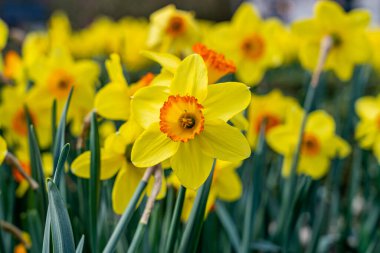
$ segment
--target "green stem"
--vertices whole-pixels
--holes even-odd
[[[196,251],[204,219],[205,210],[208,197],[212,182],[213,175],[216,161],[214,161],[211,172],[208,178],[204,184],[200,187],[196,196],[193,207],[191,211],[190,216],[181,240],[178,252],[185,253],[192,253]]]
[[[168,237],[166,247],[164,252],[169,253],[173,252],[175,243],[175,237],[180,220],[181,215],[185,197],[186,192],[186,188],[181,185],[180,190],[179,188],[178,196],[176,202],[174,211],[170,225]]]
[[[109,253],[114,252],[118,242],[124,232],[124,231],[132,217],[134,211],[139,200],[145,189],[147,185],[147,183],[153,171],[153,167],[149,167],[146,171],[144,175],[132,197],[126,209],[121,217],[106,246],[103,251],[103,253]]]
[[[143,236],[147,226],[148,225],[141,222],[140,222],[138,226],[132,241],[130,246],[128,250],[128,253],[132,253],[137,252],[139,245],[140,245],[143,238]]]

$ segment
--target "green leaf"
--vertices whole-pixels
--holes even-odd
[[[127,207],[119,221],[106,246],[104,250],[102,251],[105,253],[110,253],[114,252],[117,244],[124,232],[124,231],[131,219],[134,211],[139,200],[147,185],[147,180],[146,182],[143,178],[139,184],[132,197]]]
[[[222,202],[218,201],[217,201],[215,205],[216,207],[216,213],[228,236],[233,247],[236,252],[239,252],[241,243],[240,244],[240,240],[238,232],[234,222],[230,216],[227,210]]]
[[[171,222],[166,246],[165,251],[167,253],[173,252],[175,243],[175,235],[177,235],[177,231],[180,221],[180,219],[184,202],[186,192],[186,188],[181,185],[180,189],[179,190],[177,199],[175,205],[175,207]]]
[[[84,242],[85,237],[86,236],[82,235],[81,239],[77,246],[76,251],[76,253],[81,253],[83,252]]]
[[[60,154],[58,161],[57,167],[55,170],[53,182],[54,182],[58,187],[61,180],[60,181],[62,173],[63,175],[64,170],[64,166],[68,156],[70,149],[70,145],[68,142],[63,148]],[[51,221],[50,210],[50,206],[49,204],[46,219],[44,231],[44,235],[42,251],[44,253],[49,253],[50,251],[50,241]]]
[[[132,253],[137,252],[139,245],[141,245],[141,242],[143,238],[143,236],[147,226],[146,224],[140,222],[135,233],[132,241],[130,246],[128,250],[128,253]]]
[[[28,130],[29,153],[32,176],[37,182],[40,186],[35,192],[36,199],[35,202],[38,206],[37,207],[38,212],[39,210],[41,221],[45,222],[47,212],[48,202],[47,194],[45,185],[46,185],[45,180],[44,171],[43,169],[41,155],[37,140],[33,125],[29,125]]]
[[[90,194],[89,195],[90,211],[89,215],[90,221],[90,241],[92,252],[97,252],[98,245],[97,234],[97,222],[99,202],[100,190],[100,149],[99,138],[98,127],[96,119],[96,114],[92,112],[91,119],[90,142],[91,159],[90,164],[90,179],[89,190]]]
[[[179,252],[187,253],[191,253],[195,252],[197,247],[201,231],[202,226],[204,221],[204,216],[208,197],[212,181],[215,165],[216,161],[214,160],[211,172],[206,181],[199,189],[196,196],[186,227],[181,240],[179,248]]]
[[[60,152],[65,142],[66,121],[67,117],[68,110],[72,95],[73,92],[73,88],[71,88],[61,116],[58,128],[56,132],[56,135],[54,139],[53,148],[54,170],[57,166],[58,160],[59,158]]]
[[[70,253],[75,252],[75,247],[73,234],[71,224],[68,213],[63,200],[58,189],[56,185],[53,181],[48,179],[48,185],[49,207],[49,211],[51,218],[51,224],[53,243],[54,252],[59,253]]]

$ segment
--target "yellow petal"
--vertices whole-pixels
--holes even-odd
[[[0,19],[0,51],[5,47],[8,37],[8,28],[6,24],[3,20]]]
[[[269,146],[276,152],[285,156],[290,156],[294,151],[297,141],[298,135],[296,131],[290,126],[282,125],[284,126],[279,126],[272,129],[266,136],[266,140]]]
[[[134,142],[137,138],[143,131],[144,129],[135,121],[133,117],[131,117],[128,121],[121,126],[118,132],[123,136],[126,142],[126,143],[130,143]]]
[[[259,83],[262,79],[265,73],[265,69],[259,64],[250,60],[246,59],[243,59],[237,67],[237,72],[236,74],[238,79],[247,84],[250,86],[253,86]]]
[[[170,89],[170,93],[174,95],[189,96],[193,96],[197,98],[200,103],[207,97],[208,80],[207,73],[207,69],[205,64],[201,56],[197,54],[192,54],[184,59],[179,66],[177,70],[174,75]]]
[[[232,19],[232,22],[235,28],[240,30],[243,29],[250,29],[252,32],[252,27],[257,27],[257,26],[260,21],[260,15],[256,9],[252,4],[248,3],[242,3],[236,11]]]
[[[179,58],[174,55],[166,53],[161,53],[150,51],[142,51],[142,55],[158,63],[165,69],[169,71],[173,74],[174,74],[178,67],[180,63],[181,62]]]
[[[97,94],[95,98],[95,108],[98,114],[105,118],[116,120],[127,120],[129,116],[130,108],[130,98],[128,88],[124,86],[112,84],[108,84],[100,90]]]
[[[330,167],[330,160],[325,156],[301,156],[299,164],[299,170],[298,168],[299,173],[302,173],[307,175],[311,177],[315,180],[317,180],[321,178],[326,175]]]
[[[107,152],[114,153],[122,155],[124,155],[127,145],[129,144],[122,135],[118,132],[112,134],[107,137],[104,144],[104,148]]]
[[[109,153],[105,149],[101,149],[100,153],[101,157],[100,180],[106,180],[113,177],[117,172],[120,168],[124,160],[123,156],[118,155]],[[73,174],[79,177],[86,178],[90,178],[90,159],[91,155],[90,151],[86,151],[75,159],[71,165],[71,170]]]
[[[249,124],[248,120],[244,117],[243,113],[239,113],[230,119],[231,123],[236,127],[242,130],[248,131]]]
[[[137,91],[133,97],[131,104],[132,109],[132,113],[139,124],[144,128],[148,128],[151,124],[159,121],[160,111],[164,103],[167,99],[169,95],[168,88],[163,86],[152,86],[146,87],[141,89]]]
[[[241,197],[242,193],[242,184],[240,178],[237,173],[233,170],[222,170],[221,172],[220,170],[220,174],[218,177],[215,181],[213,186],[216,192],[217,197],[225,201],[235,201],[239,199]]]
[[[138,137],[133,146],[132,153],[132,161],[136,167],[148,167],[156,165],[167,159],[172,156],[177,152],[179,146],[179,142],[174,142],[168,137],[160,131],[158,123],[153,124]]]
[[[305,132],[310,132],[314,134],[320,138],[322,140],[327,140],[331,138],[334,134],[335,132],[335,123],[332,117],[324,111],[320,110],[318,110],[313,112],[308,116],[306,125]]]
[[[8,151],[7,150],[7,145],[4,139],[0,136],[0,165],[3,162]]]
[[[345,14],[343,8],[337,3],[333,1],[323,0],[317,2],[314,7],[314,12],[317,20],[322,23],[324,27],[338,26],[342,24],[344,15]]]
[[[207,119],[220,119],[226,121],[245,109],[249,104],[251,100],[251,94],[247,86],[241,83],[227,82],[229,83],[225,83],[209,85],[208,92],[208,96],[202,104],[204,107],[204,114]]]
[[[356,112],[361,119],[373,120],[374,119],[380,115],[380,105],[377,101],[375,97],[371,97],[367,96],[368,97],[363,97],[358,100],[357,101],[355,105]]]
[[[172,168],[174,172],[180,181],[182,185],[186,187],[194,190],[200,187],[205,181],[209,175],[211,171],[213,162],[213,158],[210,157],[204,154],[201,150],[200,144],[195,140],[188,141],[190,142],[181,143],[176,154],[171,158],[171,162]]]
[[[238,161],[243,160],[250,156],[251,150],[247,140],[241,132],[237,128],[233,127],[226,123],[220,120],[215,120],[211,121],[206,121],[205,123],[204,130],[198,137],[201,146],[201,150],[208,156],[222,160],[229,161]]]
[[[351,153],[351,147],[348,142],[341,138],[342,137],[336,136],[335,135],[334,141],[336,145],[336,156],[343,158],[347,156]]]
[[[349,12],[348,15],[350,26],[350,27],[360,29],[365,29],[369,24],[371,20],[371,14],[368,10],[354,9]]]
[[[112,201],[113,209],[115,213],[121,215],[124,211],[131,199],[144,173],[144,170],[137,168],[130,164],[124,163],[122,168],[119,172],[117,176],[113,187],[112,194]]]
[[[124,77],[122,67],[120,61],[120,57],[119,55],[114,53],[115,54],[111,54],[110,59],[106,61],[106,66],[108,74],[110,78],[111,82],[118,84],[122,86],[127,87],[127,83]]]

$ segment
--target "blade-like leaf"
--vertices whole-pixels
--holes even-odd
[[[86,236],[82,235],[81,239],[78,244],[76,249],[76,253],[81,253],[83,252],[84,242],[85,237]]]
[[[90,210],[89,214],[90,222],[90,241],[92,252],[97,252],[97,247],[98,243],[97,236],[97,220],[99,203],[100,187],[100,151],[99,138],[98,127],[96,119],[96,115],[94,112],[91,116],[90,144],[91,155],[90,168],[90,182],[89,186],[90,198],[89,197],[90,205]]]
[[[49,207],[49,211],[51,218],[51,224],[53,243],[54,252],[61,253],[70,253],[75,252],[75,247],[73,234],[71,224],[68,213],[63,200],[57,187],[53,181],[48,180],[48,185]]]

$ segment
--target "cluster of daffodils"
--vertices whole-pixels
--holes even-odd
[[[281,157],[282,166],[281,173],[285,179],[292,174],[292,165],[297,163],[296,172],[316,180],[322,179],[329,173],[331,160],[346,158],[351,152],[351,144],[340,136],[332,112],[317,107],[310,113],[302,108],[295,96],[285,96],[283,91],[290,93],[286,86],[272,89],[267,78],[269,72],[298,62],[309,73],[314,71],[320,62],[322,40],[329,38],[331,42],[322,70],[330,72],[337,82],[351,81],[356,66],[366,64],[380,70],[380,51],[376,48],[380,40],[380,29],[369,29],[370,13],[364,10],[345,11],[335,2],[323,0],[315,4],[313,17],[286,25],[276,18],[263,19],[253,5],[244,3],[237,9],[231,20],[219,23],[197,20],[192,12],[177,10],[172,4],[152,13],[149,20],[128,17],[115,21],[105,17],[99,18],[83,30],[73,30],[67,16],[59,11],[51,17],[46,30],[26,32],[22,43],[13,39],[6,24],[0,20],[0,131],[0,163],[4,160],[10,149],[16,156],[27,174],[31,175],[28,138],[31,124],[36,133],[42,154],[44,171],[49,178],[53,172],[52,145],[59,117],[72,90],[67,119],[66,140],[75,144],[77,149],[70,158],[68,175],[87,179],[91,177],[91,156],[88,134],[90,116],[96,113],[99,124],[100,147],[100,180],[112,182],[112,205],[115,213],[122,214],[126,209],[147,169],[158,165],[163,171],[162,185],[157,199],[164,199],[168,189],[187,188],[182,216],[183,222],[188,219],[198,189],[211,177],[211,187],[205,213],[211,212],[216,200],[235,201],[243,195],[242,168],[256,169],[245,159],[254,157],[261,138],[269,147],[273,156]],[[355,107],[358,118],[353,144],[369,150],[380,160],[380,95],[376,97],[361,97],[356,103]],[[23,174],[13,173],[18,186],[16,196],[23,197],[29,188]],[[146,191],[149,196],[155,182],[151,177]],[[299,161],[293,160],[299,152]]]

